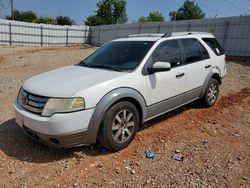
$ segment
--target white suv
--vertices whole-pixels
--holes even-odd
[[[16,117],[16,121],[31,137],[40,142],[58,147],[70,147],[99,142],[103,146],[113,151],[117,151],[126,147],[134,138],[136,133],[142,124],[151,119],[200,98],[205,106],[212,106],[217,100],[222,77],[226,74],[225,56],[221,47],[212,34],[193,32],[180,32],[182,33],[132,35],[128,37],[112,41],[104,45],[78,64],[62,68],[33,77],[23,83],[14,105]]]

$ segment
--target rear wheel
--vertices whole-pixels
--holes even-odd
[[[115,104],[107,110],[105,114],[101,123],[101,125],[98,136],[98,140],[100,144],[106,147],[112,151],[117,151],[122,149],[129,145],[129,144],[134,138],[138,130],[139,124],[139,116],[137,108],[130,102],[128,101],[122,101],[120,102]]]
[[[216,102],[219,94],[219,84],[217,80],[212,78],[209,82],[206,88],[205,93],[201,101],[202,101],[203,104],[207,107],[213,106]]]

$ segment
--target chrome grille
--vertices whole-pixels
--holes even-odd
[[[18,95],[18,103],[25,109],[33,113],[41,115],[44,107],[46,103],[49,98],[47,97],[39,96],[28,92],[22,89],[20,89],[20,91]]]

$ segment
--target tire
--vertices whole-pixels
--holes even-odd
[[[98,136],[98,142],[103,146],[107,148],[111,151],[118,151],[123,149],[129,145],[134,138],[138,130],[139,126],[139,114],[137,109],[131,102],[127,101],[122,101],[120,102],[115,104],[108,109],[105,114],[102,120],[99,131]]]
[[[205,93],[202,99],[201,100],[202,104],[206,107],[210,107],[214,105],[216,102],[218,98],[219,92],[219,84],[217,80],[212,78],[209,82],[206,88]]]

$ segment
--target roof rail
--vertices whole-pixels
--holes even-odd
[[[176,36],[191,35],[201,34],[206,35],[211,35],[211,33],[205,32],[196,32],[190,31],[192,32],[175,32],[171,33],[171,36]]]
[[[191,32],[186,31],[188,32],[176,32],[161,34],[154,33],[142,34],[136,34],[128,35],[129,38],[138,37],[154,37],[165,38],[174,36],[178,36],[193,35],[200,34],[207,35],[211,35],[211,33],[205,32],[197,32],[189,31]]]
[[[128,35],[129,38],[138,37],[161,37],[166,34],[157,34],[153,33],[149,33],[147,34],[136,34]]]

